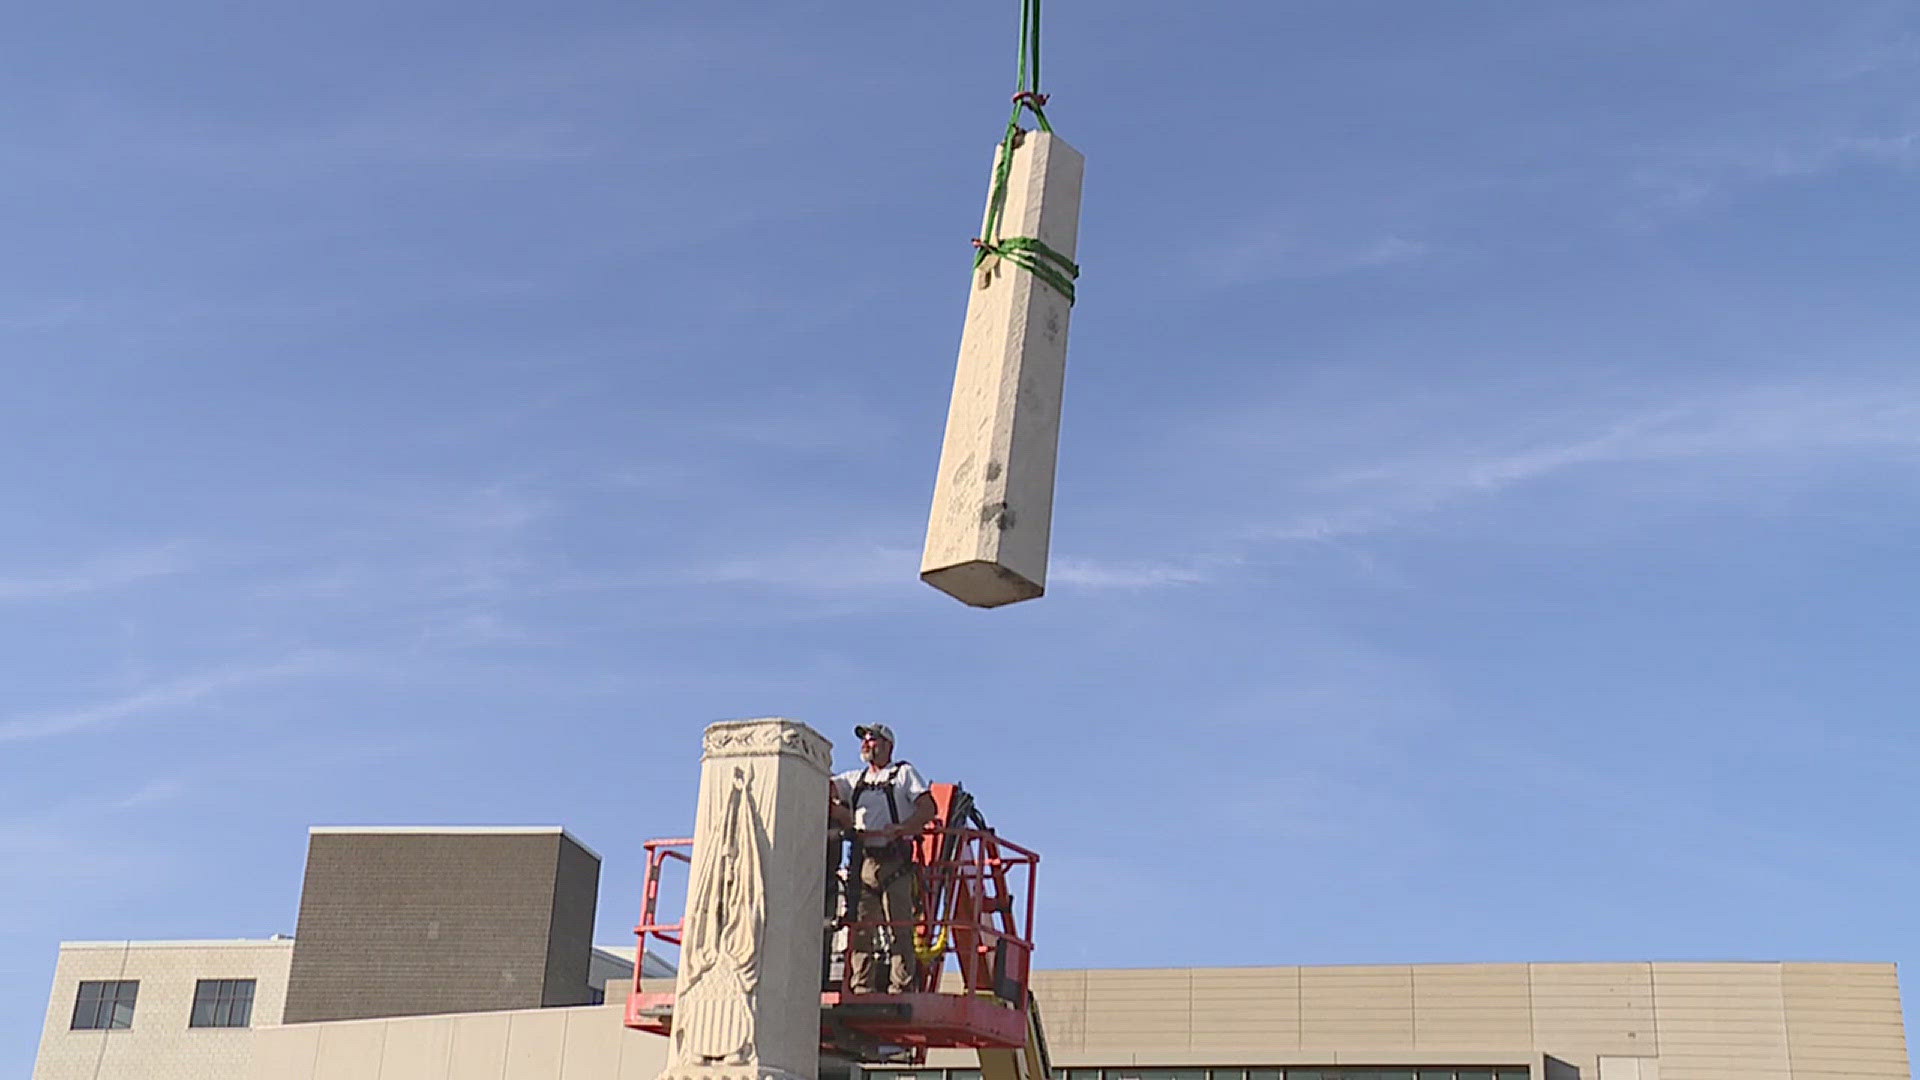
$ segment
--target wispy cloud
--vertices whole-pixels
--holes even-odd
[[[1467,500],[1495,497],[1533,483],[1587,469],[1601,482],[1630,466],[1704,466],[1713,470],[1716,494],[1794,472],[1721,467],[1767,457],[1785,465],[1827,466],[1850,460],[1920,460],[1920,387],[1835,388],[1779,386],[1732,390],[1669,403],[1646,404],[1614,417],[1569,416],[1558,432],[1522,441],[1502,441],[1497,435],[1477,445],[1448,441],[1402,447],[1390,456],[1375,461],[1337,466],[1301,485],[1300,502],[1317,504],[1257,531],[1266,540],[1328,540],[1383,531]]]
[[[1797,132],[1772,132],[1650,152],[1650,160],[1632,168],[1628,178],[1631,185],[1648,196],[1651,205],[1631,208],[1626,215],[1630,223],[1643,224],[1647,213],[1694,211],[1729,189],[1749,184],[1809,179],[1861,164],[1906,169],[1920,163],[1920,122],[1870,127],[1835,126]]]
[[[324,656],[310,652],[267,664],[229,666],[157,683],[125,695],[72,710],[0,719],[0,743],[73,735],[199,704],[234,689],[264,682],[312,674],[326,667]]]
[[[892,585],[910,579],[917,571],[917,550],[868,541],[848,540],[809,543],[723,557],[678,566],[572,574],[558,578],[557,588],[562,591],[592,591],[712,585],[815,592],[864,589]]]
[[[1630,153],[1627,181],[1646,201],[1625,214],[1631,224],[1645,224],[1666,214],[1694,211],[1729,191],[1756,184],[1803,181],[1855,167],[1910,168],[1920,163],[1920,112],[1912,107],[1915,68],[1920,66],[1920,36],[1908,27],[1904,5],[1889,5],[1841,19],[1826,39],[1791,48],[1769,64],[1752,64],[1722,87],[1734,97],[1704,99],[1716,103],[1705,111],[1678,111],[1674,129]]]
[[[1112,590],[1129,591],[1201,584],[1214,580],[1227,563],[1218,559],[1198,559],[1186,562],[1112,561],[1069,556],[1055,559],[1049,570],[1049,583],[1084,590]]]
[[[920,551],[916,548],[865,541],[851,540],[782,548],[677,567],[571,575],[561,580],[561,590],[641,589],[696,586],[714,586],[817,593],[894,589],[913,583],[918,574]],[[1218,558],[1199,558],[1187,561],[1113,560],[1068,555],[1054,557],[1049,572],[1049,583],[1084,590],[1137,590],[1198,584],[1212,580],[1229,562]]]
[[[1239,284],[1274,278],[1301,278],[1324,277],[1414,263],[1431,257],[1436,249],[1432,243],[1390,231],[1368,233],[1362,230],[1356,235],[1327,235],[1324,228],[1305,228],[1290,220],[1268,219],[1237,227],[1231,234],[1200,245],[1190,256],[1201,272],[1224,284]]]
[[[157,845],[140,843],[129,837],[125,826],[191,794],[190,785],[175,776],[151,780],[129,793],[119,794],[109,790],[90,790],[49,805],[0,815],[0,915],[14,928],[59,921],[45,899],[50,888],[110,888],[137,892],[161,874],[176,854]]]
[[[184,545],[171,544],[103,556],[77,564],[54,568],[0,572],[0,601],[42,599],[111,590],[151,579],[185,572],[190,565]]]

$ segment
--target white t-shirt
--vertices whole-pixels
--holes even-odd
[[[835,775],[832,780],[834,795],[843,803],[853,804],[853,790],[865,776],[868,785],[861,793],[858,803],[853,806],[855,828],[863,831],[876,829],[905,820],[912,815],[918,797],[929,791],[929,785],[913,765],[904,761],[894,761],[885,770],[857,769]],[[891,815],[885,788],[889,779],[893,790],[894,805],[898,812],[898,820]],[[873,839],[870,844],[877,846],[886,842]]]

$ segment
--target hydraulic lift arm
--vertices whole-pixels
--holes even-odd
[[[1028,993],[1028,1031],[1025,1045],[1018,1048],[980,1048],[978,1052],[982,1080],[1051,1080],[1051,1066],[1040,1013],[1036,1000]]]

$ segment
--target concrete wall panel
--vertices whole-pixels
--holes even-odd
[[[624,1003],[591,1008],[570,1009],[566,1011],[565,1041],[560,1080],[613,1080],[619,1070],[623,1037],[627,1032],[623,1025]],[[665,1039],[655,1039],[664,1045]]]
[[[1787,1080],[1790,1076],[1780,965],[1776,963],[1734,964],[1654,963],[1652,970],[1661,1073],[1664,1080]]]
[[[1073,1053],[1085,1046],[1087,1015],[1086,999],[1087,971],[1071,971],[1037,971],[1032,975],[1031,988],[1039,1003],[1050,1046],[1054,1053]]]
[[[669,1045],[666,1038],[623,1028],[618,1076],[617,1080],[655,1080],[666,1067]]]
[[[455,1022],[450,1016],[387,1022],[379,1080],[445,1080],[450,1069]]]
[[[1419,965],[1412,967],[1415,1037],[1416,1046],[1422,1049],[1485,1046],[1532,1046],[1531,990],[1527,966],[1515,965]]]
[[[1298,1049],[1300,1037],[1300,969],[1287,968],[1197,969],[1190,974],[1192,1050],[1209,1052],[1224,1060],[1235,1060],[1235,1052],[1261,1048]]]
[[[1895,967],[1890,964],[1787,964],[1782,966],[1782,991],[1785,1004],[1789,1056],[1796,1080],[1845,1076],[1865,1080],[1905,1080],[1911,1075]]]
[[[320,1028],[317,1055],[311,1080],[368,1080],[379,1076],[388,1024],[378,1021],[326,1025]]]
[[[569,1014],[564,1010],[520,1011],[510,1015],[504,1080],[560,1080]]]
[[[1360,967],[1311,967],[1300,970],[1301,1047],[1336,1049],[1344,1045],[1360,1044],[1372,1047],[1412,1050],[1414,1043],[1413,977],[1411,968],[1403,964]]]
[[[250,1070],[241,1074],[253,1080],[311,1080],[316,1069],[320,1039],[320,1028],[307,1026],[264,1028],[256,1032],[253,1057]]]
[[[1191,1001],[1190,972],[1185,969],[1089,972],[1085,993],[1086,1008],[1084,1050],[1114,1048],[1135,1052],[1184,1051],[1191,1047]]]
[[[500,1080],[508,1047],[510,1019],[504,1012],[457,1016],[453,1021],[453,1037],[450,1057],[449,1080]]]
[[[1543,1051],[1589,1074],[1598,1070],[1597,1056],[1643,1057],[1657,1053],[1651,965],[1643,963],[1597,964],[1537,964],[1530,964],[1531,1014],[1535,1044]]]

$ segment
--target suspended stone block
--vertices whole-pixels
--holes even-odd
[[[969,605],[988,608],[1039,597],[1045,592],[1057,450],[1071,301],[1063,292],[1009,258],[991,257],[974,273],[921,569],[921,579]],[[1034,237],[1070,260],[1075,258],[1084,158],[1061,138],[1047,133],[1025,132],[1014,149],[999,237]]]
[[[668,1060],[658,1080],[818,1080],[820,977],[830,742],[807,726],[784,718],[720,722],[707,728]]]

